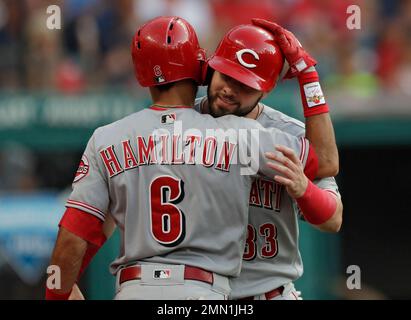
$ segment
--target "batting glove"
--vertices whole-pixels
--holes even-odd
[[[288,79],[293,78],[297,76],[309,68],[316,65],[317,61],[310,56],[303,48],[298,40],[293,33],[289,31],[277,24],[263,19],[252,19],[252,23],[257,26],[261,27],[272,33],[276,37],[276,41],[283,53],[290,67],[288,71],[284,77],[284,79]]]

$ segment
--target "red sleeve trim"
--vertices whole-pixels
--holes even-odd
[[[67,208],[59,224],[59,226],[63,227],[74,234],[78,236],[86,241],[99,247],[107,240],[103,232],[103,221],[92,215],[84,211],[74,208]]]
[[[70,199],[66,201],[66,207],[71,207],[79,209],[86,212],[89,212],[95,215],[99,218],[104,221],[105,217],[104,212],[103,212],[97,208],[85,203],[79,201],[75,201]]]
[[[304,137],[300,137],[301,141],[301,150],[299,158],[301,162],[303,162],[305,154],[306,154],[306,139]]]
[[[316,178],[318,171],[319,164],[317,155],[314,148],[313,148],[311,144],[310,143],[309,147],[307,159],[304,171],[305,175],[312,181]]]

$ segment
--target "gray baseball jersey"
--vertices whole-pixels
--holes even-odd
[[[300,213],[295,201],[290,197],[282,186],[273,181],[265,179],[254,179],[249,199],[250,205],[249,222],[246,245],[240,277],[234,278],[230,281],[232,289],[231,297],[235,299],[262,294],[298,279],[303,274],[303,266],[298,244],[299,236],[298,218]],[[301,137],[305,135],[305,127],[303,123],[269,107],[262,104],[263,110],[257,121],[267,128],[274,127],[293,135]],[[320,188],[329,190],[339,196],[338,188],[334,177],[314,181]]]
[[[285,133],[277,129],[264,129],[257,121],[231,116],[226,116],[216,119],[208,115],[203,115],[192,109],[182,108],[165,109],[151,108],[136,113],[111,124],[97,129],[89,140],[73,185],[73,190],[66,205],[93,215],[102,220],[110,212],[119,228],[121,244],[119,257],[111,264],[111,270],[114,274],[123,266],[139,262],[147,262],[167,264],[184,264],[198,267],[227,276],[235,276],[239,274],[244,250],[248,217],[248,201],[252,182],[257,170],[260,175],[273,176],[273,172],[267,168],[264,152],[274,150],[274,144],[284,144],[295,150],[306,161],[308,154],[308,141]],[[242,162],[250,153],[257,164],[256,171],[251,170]],[[236,133],[245,130],[247,134],[236,139]],[[218,129],[232,134],[223,135]],[[257,138],[250,133],[257,132]],[[256,138],[260,143],[255,145]]]

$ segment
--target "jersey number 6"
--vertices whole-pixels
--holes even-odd
[[[184,213],[175,205],[181,202],[184,197],[184,182],[180,179],[169,176],[160,176],[153,180],[150,185],[150,200],[151,222],[151,232],[156,241],[165,246],[170,247],[178,245],[184,238],[185,234],[185,218]]]

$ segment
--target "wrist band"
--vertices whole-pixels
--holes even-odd
[[[296,199],[298,205],[304,216],[305,220],[314,225],[318,225],[322,224],[327,221],[332,217],[336,210],[337,206],[337,202],[335,196],[330,192],[321,189],[314,184],[310,181],[308,181],[308,185],[306,191],[302,197]]]
[[[319,81],[319,76],[316,70],[309,72],[303,72],[299,74],[298,79],[300,87],[300,91],[303,107],[305,117],[308,117],[320,114],[329,112],[329,108],[325,100]]]

